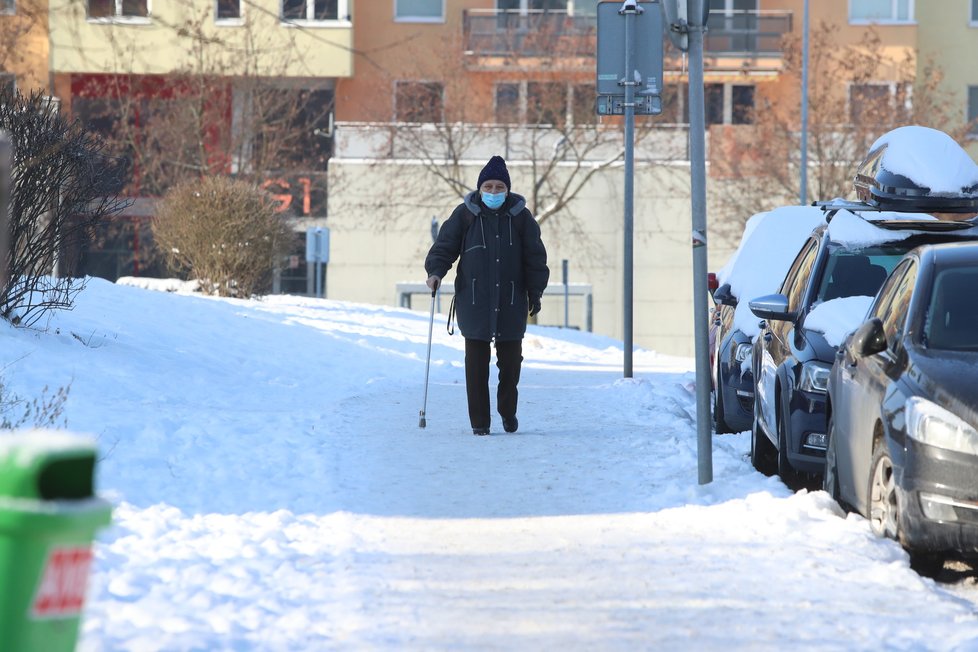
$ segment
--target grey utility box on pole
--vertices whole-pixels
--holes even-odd
[[[313,263],[313,294],[318,298],[324,297],[322,273],[323,266],[329,262],[329,237],[330,233],[328,227],[311,227],[306,230],[306,263]]]

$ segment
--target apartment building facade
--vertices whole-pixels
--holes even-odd
[[[337,85],[337,136],[331,164],[330,223],[333,247],[327,293],[334,298],[395,304],[402,295],[394,288],[422,276],[420,262],[431,240],[431,226],[447,217],[456,200],[431,168],[439,150],[451,177],[473,185],[480,164],[494,152],[508,156],[515,192],[527,192],[541,182],[539,162],[514,144],[533,138],[521,132],[548,128],[568,138],[574,126],[604,128],[621,142],[620,121],[594,115],[594,3],[566,0],[394,1],[369,5],[369,34],[362,35],[355,24],[355,41],[373,55],[370,62],[356,60],[356,74]],[[638,345],[687,356],[692,350],[692,278],[687,140],[686,61],[667,41],[662,116],[638,118],[649,130],[636,152],[634,333]],[[750,146],[750,130],[762,97],[798,103],[802,92],[796,71],[786,71],[786,42],[801,40],[804,0],[714,0],[705,47],[706,114],[710,154],[729,151],[725,138]],[[558,283],[562,260],[569,263],[570,281],[591,287],[594,330],[615,337],[622,337],[623,214],[621,166],[608,166],[591,176],[565,210],[541,223]],[[880,78],[855,84],[839,79],[837,92],[855,116],[861,103],[877,101],[877,85],[898,96],[891,78],[916,48],[917,28],[912,1],[829,0],[810,4],[810,23],[834,23],[837,48],[860,45],[870,25],[879,36]],[[560,138],[535,151],[566,180],[579,166],[595,165],[614,149],[606,143],[592,157],[554,156]],[[559,286],[547,295],[540,323],[561,325],[565,312]],[[710,229],[710,267],[720,267],[736,243]],[[456,120],[492,124],[468,140],[444,127]],[[569,297],[573,325],[585,325],[579,298]],[[427,124],[435,145],[407,135]],[[727,183],[710,165],[710,193]],[[545,197],[534,210],[545,211]]]

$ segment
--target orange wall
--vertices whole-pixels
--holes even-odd
[[[0,16],[0,68],[7,72],[16,73],[18,89],[25,95],[37,89],[49,93],[49,82],[48,77],[50,45],[48,23],[47,3],[41,0],[25,0],[17,3],[17,14],[10,16]]]

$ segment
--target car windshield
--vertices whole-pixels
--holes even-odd
[[[974,290],[978,285],[978,267],[959,267],[941,270],[936,275],[923,329],[924,341],[928,348],[947,350],[978,350],[978,304],[974,297]]]
[[[855,296],[875,296],[886,278],[908,249],[903,246],[891,244],[883,246],[877,246],[860,249],[852,249],[836,248],[830,252],[814,303],[816,304],[834,299]]]

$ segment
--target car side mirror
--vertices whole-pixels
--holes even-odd
[[[786,296],[782,294],[771,294],[750,301],[749,306],[754,315],[765,320],[793,321],[796,315],[789,310],[788,300]]]
[[[879,318],[873,318],[863,323],[854,333],[851,345],[851,349],[854,354],[863,357],[867,357],[881,352],[887,349],[887,345],[886,338],[882,323]]]
[[[730,285],[729,283],[725,283],[718,287],[713,293],[714,301],[719,304],[727,305],[732,307],[736,307],[738,303],[737,298],[732,294]]]

